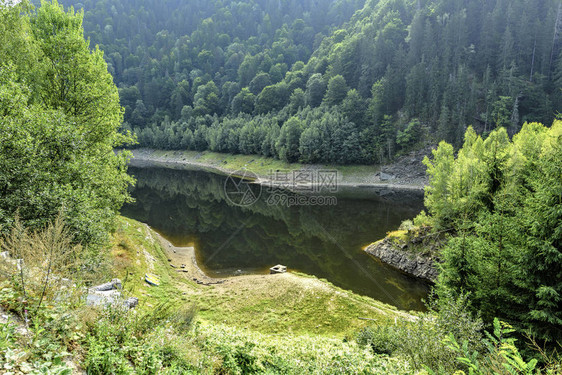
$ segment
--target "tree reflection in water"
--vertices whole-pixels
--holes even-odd
[[[265,188],[258,202],[246,207],[234,206],[224,195],[224,182],[226,177],[203,171],[192,171],[155,168],[129,168],[138,181],[132,195],[137,201],[122,208],[123,215],[147,223],[177,245],[195,244],[199,264],[208,274],[216,276],[234,275],[240,272],[264,273],[274,264],[284,264],[291,270],[296,270],[325,279],[342,288],[383,301],[403,309],[423,310],[421,299],[427,295],[428,285],[377,261],[362,251],[362,247],[384,236],[387,231],[395,229],[402,220],[415,216],[423,206],[421,198],[408,197],[400,204],[384,201],[374,194],[338,196],[337,206],[271,206],[266,203],[268,193]]]

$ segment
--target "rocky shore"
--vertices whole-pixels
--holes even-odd
[[[419,278],[432,282],[436,282],[438,274],[437,259],[429,255],[417,253],[408,250],[407,243],[401,246],[389,238],[385,238],[368,246],[365,251],[371,255],[379,259],[383,262],[392,266],[404,272]]]

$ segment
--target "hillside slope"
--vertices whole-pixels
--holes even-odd
[[[85,28],[93,43],[99,43],[120,90],[121,103],[125,108],[125,129],[134,130],[141,146],[159,149],[187,149],[271,156],[290,162],[347,164],[380,162],[429,139],[436,141],[444,139],[460,147],[466,129],[470,124],[480,133],[487,133],[497,127],[506,127],[512,135],[526,122],[535,121],[550,124],[562,106],[562,7],[557,0],[524,1],[412,0],[331,1],[305,2],[246,1],[224,4],[220,2],[182,4],[171,1],[160,6],[146,0],[137,7],[124,0],[107,0],[103,2],[73,3],[85,9]]]

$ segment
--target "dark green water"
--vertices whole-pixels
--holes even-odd
[[[428,286],[419,280],[405,275],[371,257],[362,250],[364,246],[383,237],[387,231],[395,229],[402,220],[414,217],[422,207],[421,197],[395,197],[394,202],[383,201],[373,193],[355,193],[337,196],[337,206],[301,206],[271,205],[266,202],[271,193],[263,189],[260,199],[248,207],[239,207],[229,201],[224,190],[226,177],[203,171],[192,171],[156,168],[130,168],[130,172],[138,179],[132,194],[136,202],[123,208],[123,215],[149,224],[177,246],[193,244],[196,249],[199,266],[207,273],[214,276],[234,275],[244,273],[268,273],[268,268],[277,264],[284,264],[291,270],[299,271],[326,279],[338,286],[408,310],[423,310],[421,299],[427,295]]]

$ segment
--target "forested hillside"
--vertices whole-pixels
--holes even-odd
[[[527,120],[550,124],[562,106],[562,5],[559,0],[514,1],[422,0],[358,0],[201,2],[112,0],[76,2],[65,0],[64,3],[85,9],[84,27],[93,44],[99,44],[119,88],[121,101],[125,109],[125,128],[134,130],[141,146],[169,149],[190,149],[272,156],[289,161],[342,163],[372,163],[387,159],[425,139],[446,140],[460,147],[466,128],[471,125],[482,134],[501,126],[513,135]]]
[[[55,0],[34,7],[26,0],[0,0],[0,367],[3,374],[387,374],[562,375],[562,356],[557,352],[562,336],[562,122],[554,119],[561,108],[562,52],[562,4],[558,1],[405,2],[399,0],[361,3],[350,0],[205,2],[107,0],[83,4],[91,40],[84,40],[83,11],[65,8]],[[146,224],[117,216],[136,180],[127,171],[130,151],[114,151],[135,141],[127,129],[134,129],[142,145],[165,148],[189,148],[268,155],[290,161],[350,163],[384,160],[425,140],[444,138],[458,144],[464,131],[462,148],[443,141],[424,162],[430,180],[424,194],[426,211],[389,234],[418,242],[421,252],[440,255],[440,274],[426,312],[404,311],[295,271],[266,276],[252,260],[276,252],[296,271],[299,258],[309,258],[338,275],[357,272],[347,264],[361,265],[347,249],[362,246],[366,226],[377,232],[402,210],[390,204],[372,216],[369,200],[378,205],[393,188],[386,186],[376,194],[354,185],[337,197],[340,207],[305,203],[289,211],[263,197],[249,207],[228,200],[223,178],[206,173],[199,180],[179,171],[144,170],[139,176],[138,210],[145,218],[163,216],[188,239],[177,248]],[[230,249],[239,249],[250,267],[212,277],[197,266],[196,248],[205,246],[228,261]],[[384,277],[388,299],[400,299],[404,283]],[[374,281],[367,266],[360,266],[365,276]],[[358,246],[341,244],[351,236]],[[327,239],[330,246],[313,246]]]

